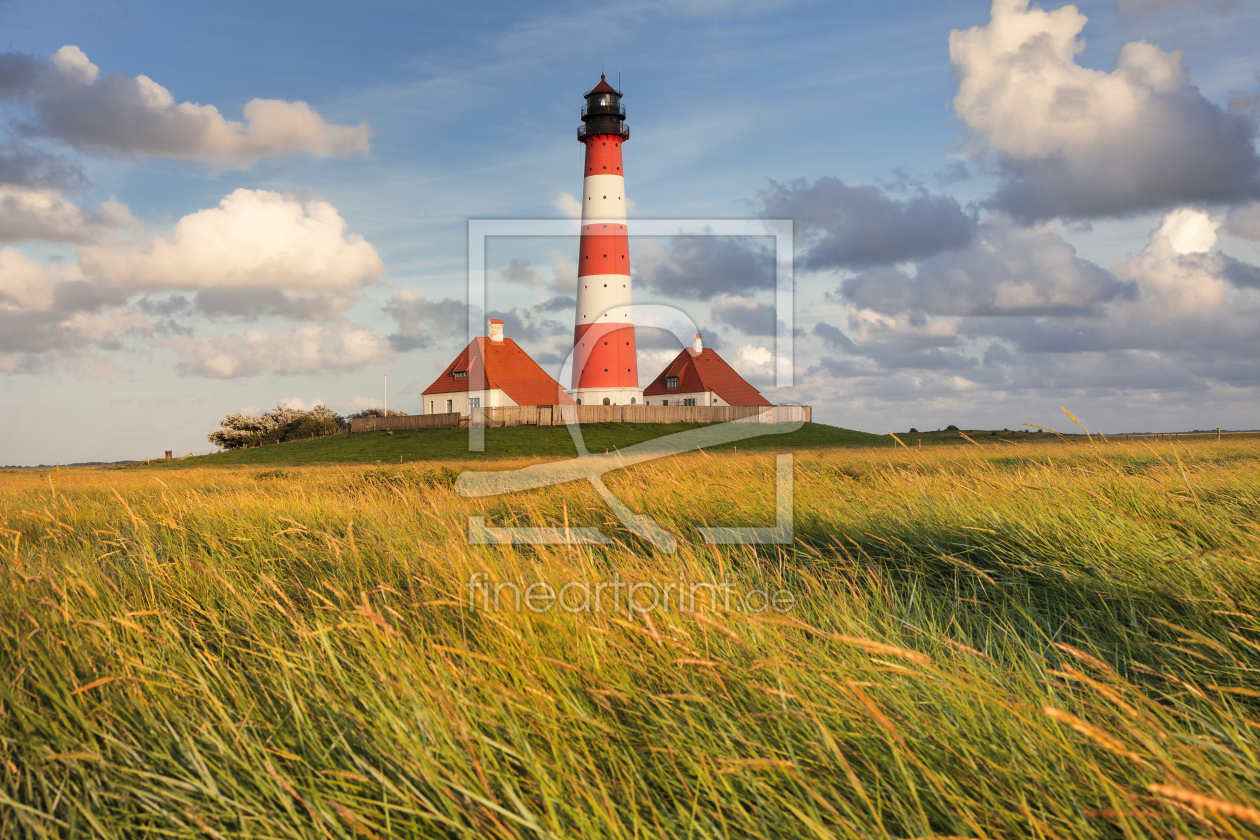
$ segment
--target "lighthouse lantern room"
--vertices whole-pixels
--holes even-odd
[[[642,404],[643,396],[638,380],[626,217],[625,185],[621,146],[630,137],[620,93],[601,76],[601,82],[587,94],[577,138],[585,147],[582,223],[577,287],[571,395],[581,404]]]

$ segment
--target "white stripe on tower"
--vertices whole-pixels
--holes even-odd
[[[621,145],[629,137],[619,93],[601,77],[601,83],[588,93],[578,138],[585,146],[582,228],[579,260],[574,342],[572,396],[584,405],[642,403],[642,392],[638,385],[637,357],[631,306],[632,300]]]

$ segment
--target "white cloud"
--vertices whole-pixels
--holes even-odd
[[[1209,253],[1217,240],[1216,230],[1220,223],[1213,222],[1205,211],[1189,208],[1180,208],[1165,215],[1159,228],[1154,231],[1143,251],[1115,268],[1117,276],[1136,281],[1140,292],[1139,310],[1145,317],[1158,322],[1191,314],[1219,309],[1225,302],[1228,283],[1221,261]]]
[[[197,339],[169,339],[165,342],[183,356],[177,370],[184,375],[196,375],[214,378],[239,378],[267,373],[284,374],[299,374],[355,370],[368,365],[386,362],[393,358],[388,339],[381,333],[354,324],[320,324],[301,327],[287,334],[279,334],[260,329],[250,330],[241,335],[220,336],[212,335]]]
[[[573,194],[566,192],[562,192],[558,197],[552,200],[551,206],[568,218],[575,221],[580,221],[582,216],[582,204]]]
[[[329,202],[313,200],[304,202],[269,191],[237,189],[216,206],[180,218],[169,235],[155,234],[147,243],[83,246],[77,252],[84,272],[104,284],[131,291],[195,290],[204,293],[203,308],[221,314],[269,313],[322,320],[347,308],[357,290],[378,280],[384,266],[374,247],[357,234],[348,234],[346,222]]]
[[[263,158],[301,153],[322,157],[370,153],[371,128],[365,123],[353,126],[330,124],[307,102],[254,98],[243,107],[244,122],[225,119],[215,106],[176,101],[171,92],[146,75],[101,74],[79,47],[66,45],[8,87],[10,98],[23,98],[34,114],[27,127],[29,132],[51,137],[81,149],[214,162],[218,165],[245,168]]]
[[[53,309],[57,286],[62,283],[83,281],[83,276],[78,266],[66,266],[48,265],[32,259],[13,247],[0,248],[0,311],[21,312],[48,311]]]
[[[775,357],[773,352],[766,348],[754,345],[742,345],[736,352],[730,363],[745,379],[758,380],[764,382],[770,381],[774,378],[775,364]]]
[[[127,207],[112,198],[93,212],[87,212],[67,199],[57,190],[46,187],[25,187],[0,184],[0,241],[92,242],[109,234],[137,229],[138,225]]]
[[[1085,46],[1079,37],[1088,19],[1071,4],[1051,11],[1028,7],[1028,0],[994,0],[989,24],[950,33],[950,56],[960,79],[954,110],[995,155],[1007,176],[995,203],[1022,219],[1119,214],[1192,202],[1230,201],[1260,193],[1260,165],[1254,149],[1255,123],[1247,114],[1224,112],[1189,85],[1180,50],[1169,53],[1142,41],[1123,45],[1114,71],[1109,73],[1077,65],[1075,57]]]

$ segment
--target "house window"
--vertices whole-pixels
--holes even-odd
[[[455,378],[467,378],[467,373],[466,369],[461,371],[454,371],[452,375]]]
[[[669,401],[667,399],[662,401],[662,405],[664,406],[668,406],[669,405]]]
[[[670,389],[674,389],[678,387],[679,381],[677,376],[670,376],[666,378],[666,387]]]
[[[446,402],[446,413],[453,413],[453,400],[448,399]]]
[[[687,398],[683,400],[684,406],[693,406],[697,404],[695,398]]]
[[[469,400],[470,404],[470,408],[475,409],[479,409],[481,406],[481,401],[480,397],[474,397]]]

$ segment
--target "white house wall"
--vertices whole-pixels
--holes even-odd
[[[465,416],[469,414],[470,398],[481,398],[480,406],[484,408],[517,406],[516,402],[500,389],[490,389],[482,391],[456,392],[424,395],[424,402],[422,413],[427,414],[456,412]],[[451,404],[450,408],[447,407],[449,400]]]

